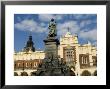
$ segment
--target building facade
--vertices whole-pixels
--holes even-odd
[[[70,67],[73,72],[74,70],[75,75],[79,76],[84,75],[93,75],[93,76],[97,74],[97,50],[95,46],[92,46],[90,42],[89,42],[86,44],[80,45],[78,41],[78,37],[77,35],[73,35],[68,31],[64,36],[60,37],[60,44],[58,48],[58,54],[60,58],[64,60],[65,63]],[[26,72],[27,74],[28,75],[32,75],[30,74],[34,71],[37,71],[38,65],[43,62],[42,61],[45,57],[45,52],[40,50],[37,50],[37,52],[33,46],[33,42],[28,40],[27,43],[26,47],[24,47],[24,50],[20,52],[15,52],[14,55],[14,71],[15,75],[22,75],[23,72]],[[29,40],[30,38],[31,37],[32,39],[32,36],[30,36],[29,35]],[[32,50],[33,49],[35,50]]]
[[[79,44],[78,40],[78,36],[76,35],[77,34],[73,35],[68,31],[65,35],[60,38],[60,42],[59,49],[58,53],[60,57],[64,59],[64,60],[67,64],[68,66],[72,68],[72,69],[75,73],[75,74],[80,76],[81,75],[96,75],[97,71],[97,49],[94,45],[93,47],[89,41],[87,44],[82,44],[84,45]]]
[[[30,74],[34,71],[37,71],[38,65],[39,64],[41,64],[43,59],[45,58],[45,54],[44,51],[38,50],[36,51],[34,46],[34,42],[32,40],[32,36],[29,36],[29,38],[26,45],[22,51],[20,52],[14,52],[14,74],[15,76],[22,75],[23,75],[24,72],[24,75],[32,75]]]
[[[88,41],[88,43],[86,44],[81,45],[78,40],[78,36],[75,34],[76,35],[72,35],[69,31],[68,29],[68,32],[62,36],[60,37],[60,41],[58,47],[58,52],[59,60],[63,60],[64,64],[65,62],[66,64],[72,71],[76,76],[96,76],[97,74],[97,48],[94,46]],[[31,76],[33,72],[37,71],[37,69],[40,65],[41,63],[42,65],[42,60],[44,60],[46,56],[45,51],[37,50],[36,50],[34,46],[34,42],[32,40],[32,36],[30,35],[26,45],[25,46],[21,52],[14,52],[14,75],[17,76]],[[55,28],[55,25],[52,25],[52,27],[54,26]],[[50,24],[49,27],[51,27]]]

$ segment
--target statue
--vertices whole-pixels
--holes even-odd
[[[48,36],[51,37],[55,37],[57,35],[56,32],[56,21],[55,23],[54,19],[51,19],[51,21],[48,28],[49,28],[49,32]]]
[[[42,59],[42,64],[39,65],[39,68],[37,68],[36,75],[37,76],[69,76],[70,74],[70,70],[68,66],[66,64],[63,59],[61,61],[60,58],[58,56],[58,49],[59,41],[56,36],[57,36],[56,31],[56,23],[53,18],[52,20],[51,18],[51,22],[49,24],[49,32],[48,36],[44,41],[46,48],[45,47],[45,52],[46,56],[45,57],[43,61]]]

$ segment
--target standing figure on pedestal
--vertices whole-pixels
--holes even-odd
[[[49,22],[49,26],[48,29],[49,27],[49,32],[48,37],[55,37],[57,35],[56,28],[56,23],[54,19],[52,17],[50,24]]]

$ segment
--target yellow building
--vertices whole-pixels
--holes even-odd
[[[93,75],[91,76],[97,75],[97,48],[91,45],[91,43],[89,42],[86,44],[80,45],[78,41],[78,37],[75,33],[75,35],[73,35],[68,31],[64,36],[60,37],[60,44],[58,48],[58,54],[61,60],[62,58],[66,64],[70,67],[71,67],[71,69],[76,75],[77,76],[86,75],[84,76],[88,75],[87,76]],[[32,40],[32,36],[29,36],[29,40],[28,40],[25,48],[24,46],[24,50],[21,52],[14,53],[14,74],[17,75],[21,75],[25,72],[26,74],[24,75],[31,75],[31,72],[36,71],[37,71],[37,68],[40,63],[42,63],[42,61],[45,57],[45,52],[43,51],[38,50],[36,51],[33,45],[34,45],[33,41]]]
[[[20,75],[27,75],[28,76],[29,74],[30,76],[33,71],[37,71],[38,64],[42,63],[42,61],[45,57],[45,55],[44,51],[39,50],[35,50],[33,41],[32,40],[32,36],[29,36],[29,38],[26,45],[22,51],[20,52],[15,52],[14,55],[14,75],[17,75],[15,76]]]
[[[86,74],[90,75],[88,74],[92,75],[96,75],[97,69],[96,70],[97,66],[96,68],[97,64],[97,51],[96,47],[92,46],[90,42],[86,43],[88,44],[80,45],[78,41],[78,37],[75,33],[75,35],[73,35],[68,31],[65,35],[60,38],[60,43],[59,47],[58,54],[60,57],[61,58],[63,58],[65,62],[66,62],[68,66],[72,67],[73,72],[74,71],[76,75],[86,75]]]

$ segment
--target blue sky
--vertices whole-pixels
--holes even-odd
[[[94,45],[96,46],[97,44],[97,15],[95,14],[15,14],[14,17],[14,47],[15,51],[21,51],[24,47],[28,39],[28,36],[31,34],[33,38],[34,45],[37,51],[37,49],[39,49],[44,50],[45,46],[44,45],[43,39],[44,40],[48,34],[48,25],[52,17],[53,18],[54,18],[57,24],[57,35],[59,40],[60,36],[65,35],[65,34],[68,30],[67,29],[69,28],[71,33],[74,35],[75,34],[77,34],[79,39],[79,43],[82,44],[84,44],[88,42],[89,41]]]

